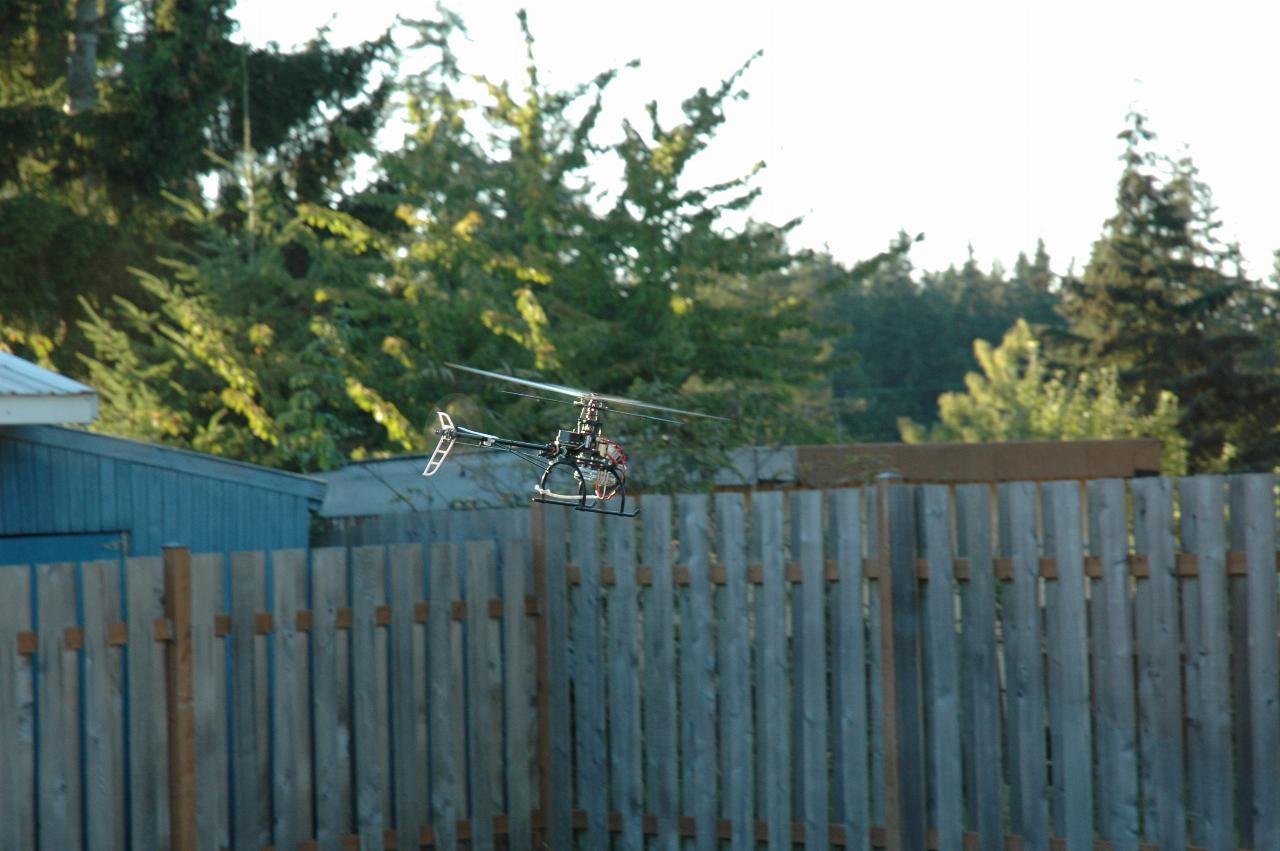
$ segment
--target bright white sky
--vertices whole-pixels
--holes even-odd
[[[1280,238],[1280,56],[1275,47],[1280,3],[1221,0],[1215,4],[1182,2],[1000,0],[836,3],[813,0],[653,0],[618,2],[574,0],[458,0],[451,5],[466,21],[471,41],[456,45],[465,70],[519,81],[525,61],[515,10],[528,8],[543,79],[565,89],[635,58],[643,63],[610,86],[603,129],[613,131],[624,116],[641,123],[643,103],[654,99],[673,118],[682,99],[700,86],[714,86],[760,48],[764,53],[742,80],[752,97],[731,107],[725,127],[700,160],[696,179],[707,182],[740,175],[758,161],[766,161],[755,218],[777,222],[803,215],[793,245],[826,249],[849,263],[881,251],[900,229],[927,235],[911,254],[918,268],[937,269],[964,262],[969,244],[984,267],[996,259],[1008,266],[1043,237],[1056,270],[1083,265],[1115,202],[1121,144],[1115,137],[1133,103],[1146,110],[1162,151],[1176,156],[1189,151],[1215,195],[1226,240],[1238,240],[1252,275],[1270,275]],[[433,17],[435,4],[418,0],[240,0],[235,13],[249,41],[297,45],[328,22],[338,43],[374,37],[397,16]]]

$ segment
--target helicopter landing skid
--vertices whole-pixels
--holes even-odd
[[[625,511],[625,502],[620,502],[617,509],[596,508],[576,501],[566,501],[558,499],[549,499],[534,495],[531,500],[533,502],[560,506],[578,511],[588,512],[612,516],[632,518],[638,516],[640,510]]]
[[[549,464],[534,491],[532,501],[547,504],[558,505],[580,511],[619,517],[637,517],[640,510],[626,511],[626,493],[622,477],[611,462],[608,469],[613,475],[617,488],[616,492],[607,497],[602,498],[588,492],[588,485],[579,466],[571,459],[559,459]],[[570,468],[577,483],[577,493],[573,494],[554,491],[546,486],[554,469],[562,466]],[[599,508],[588,504],[608,502],[617,499],[617,508]]]

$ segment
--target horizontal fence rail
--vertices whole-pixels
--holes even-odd
[[[166,552],[164,557],[0,568],[0,849],[678,848],[1041,849],[1045,851],[1280,848],[1280,683],[1274,477],[1246,476],[953,486],[882,483],[861,489],[641,497],[637,520],[545,508],[516,530],[480,529],[484,539],[250,553]]]

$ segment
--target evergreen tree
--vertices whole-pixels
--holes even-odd
[[[188,236],[167,196],[199,197],[198,177],[219,170],[208,154],[229,162],[249,146],[301,200],[325,200],[358,151],[365,150],[381,118],[389,87],[369,80],[377,62],[391,57],[386,39],[339,51],[318,38],[299,53],[247,48],[233,43],[232,0],[134,0],[104,5],[87,0],[60,4],[29,0],[0,2],[0,227],[6,234],[0,257],[0,341],[44,358],[74,330],[82,295],[97,299],[138,291],[129,267],[154,268],[154,258]],[[60,366],[75,371],[75,343],[58,355]]]
[[[1033,327],[1046,328],[1062,328],[1064,323],[1057,309],[1061,299],[1061,286],[1060,277],[1052,271],[1049,256],[1042,239],[1038,239],[1033,257],[1029,260],[1025,253],[1019,253],[1009,283],[1009,288],[1017,315],[1023,318]]]
[[[855,355],[857,365],[837,371],[835,390],[841,419],[849,433],[862,440],[896,441],[901,417],[925,424],[936,421],[936,400],[940,392],[961,389],[965,374],[976,367],[972,348],[975,340],[998,341],[1004,330],[1020,317],[1038,326],[1061,324],[1053,311],[1058,295],[1048,256],[1040,243],[1034,262],[1020,256],[1013,276],[1007,278],[998,266],[988,272],[981,269],[971,253],[965,264],[938,272],[917,272],[904,252],[911,242],[900,234],[894,254],[863,280],[849,282],[835,297],[835,315],[852,329],[837,350]]]
[[[1060,349],[1075,364],[1115,367],[1124,391],[1137,396],[1144,411],[1153,412],[1163,392],[1173,392],[1181,402],[1180,427],[1189,444],[1190,470],[1270,468],[1280,461],[1280,438],[1273,428],[1280,410],[1280,390],[1275,373],[1264,364],[1265,338],[1274,332],[1274,294],[1242,275],[1235,250],[1218,241],[1211,195],[1187,158],[1174,163],[1152,150],[1154,137],[1143,116],[1134,112],[1120,138],[1126,142],[1115,215],[1107,222],[1082,279],[1067,282],[1063,311],[1071,329]]]
[[[136,270],[146,301],[118,296],[101,310],[87,304],[82,327],[93,353],[82,357],[89,381],[99,392],[102,404],[95,428],[109,433],[171,444],[277,467],[306,471],[337,467],[349,457],[390,450],[423,450],[425,439],[418,424],[409,424],[377,389],[389,364],[399,356],[399,341],[385,332],[399,305],[374,283],[388,268],[376,236],[354,218],[311,204],[296,209],[260,188],[255,199],[256,215],[229,226],[195,202],[182,204],[185,225],[200,241],[180,258],[163,260],[161,274]]]

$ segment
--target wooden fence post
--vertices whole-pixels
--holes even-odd
[[[177,851],[196,851],[196,735],[194,689],[192,613],[190,554],[188,547],[167,547],[163,549],[165,614],[170,623],[172,632],[166,655],[166,700],[169,748],[169,802],[172,847]]]
[[[889,851],[901,851],[901,819],[898,790],[899,765],[898,760],[898,728],[893,630],[893,585],[890,568],[891,556],[888,498],[890,484],[901,479],[895,473],[882,473],[876,477],[875,487],[878,578],[877,587],[880,607],[881,685],[884,749],[884,791],[886,846]]]

